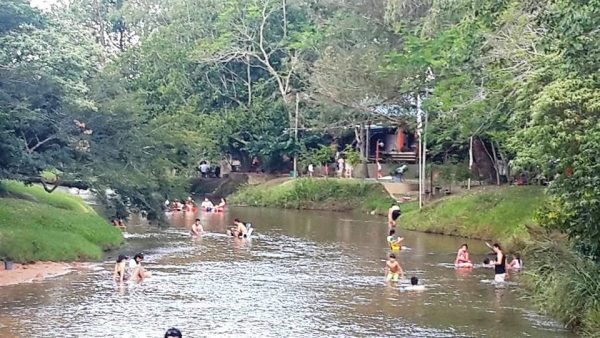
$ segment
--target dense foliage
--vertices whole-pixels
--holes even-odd
[[[545,222],[571,235],[584,255],[600,257],[600,201],[596,174],[600,97],[598,93],[599,0],[552,0],[538,1],[494,0],[423,1],[411,0],[365,1],[255,0],[97,1],[73,0],[46,13],[30,8],[25,0],[9,0],[0,5],[0,41],[0,178],[28,179],[51,171],[60,181],[82,181],[102,191],[109,187],[118,192],[122,201],[148,210],[156,208],[164,194],[185,192],[187,178],[194,174],[199,160],[223,161],[240,160],[247,169],[255,158],[266,171],[291,169],[292,157],[299,154],[306,161],[328,162],[327,155],[318,151],[334,137],[355,130],[355,146],[362,149],[364,125],[377,122],[414,127],[417,95],[430,118],[425,137],[431,159],[438,163],[465,163],[472,146],[478,175],[500,183],[504,167],[546,178],[561,209],[547,211],[547,215],[561,214]]]

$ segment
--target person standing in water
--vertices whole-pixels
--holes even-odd
[[[399,206],[397,203],[393,203],[389,209],[388,210],[388,224],[389,228],[395,227],[396,225],[396,221],[399,217],[401,215],[401,211]]]
[[[201,234],[204,230],[203,231],[203,226],[200,221],[200,219],[196,218],[194,223],[192,224],[191,228],[191,232],[192,238],[195,238],[201,235]]]
[[[497,243],[493,244],[493,246],[486,242],[485,244],[494,251],[496,255],[496,259],[494,262],[494,267],[495,277],[494,281],[497,283],[501,283],[505,281],[506,277],[506,257],[503,252],[501,246]]]
[[[399,263],[396,259],[395,253],[394,255],[393,253],[389,255],[389,258],[386,263],[385,272],[385,281],[388,282],[397,282],[399,279],[404,277],[404,273]]]
[[[459,248],[454,264],[456,268],[472,268],[473,266],[472,262],[469,257],[468,246],[466,243]]]

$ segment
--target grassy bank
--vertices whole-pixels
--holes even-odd
[[[354,180],[312,178],[301,178],[274,185],[268,183],[257,185],[246,185],[228,198],[229,202],[235,205],[277,207],[282,208],[343,211],[348,210],[357,210],[363,212],[369,212],[374,211],[380,214],[385,214],[393,201],[381,185]]]
[[[0,193],[0,258],[8,258],[18,262],[24,262],[41,260],[56,261],[69,261],[93,259],[100,259],[103,250],[119,246],[123,241],[121,232],[110,225],[79,198],[65,193],[55,192],[48,194],[40,187],[34,186],[28,187],[16,182],[1,182]]]
[[[568,247],[568,240],[554,238],[552,239],[540,240],[530,244],[525,252],[528,261],[525,281],[528,288],[532,291],[533,299],[542,312],[556,318],[564,323],[570,328],[586,336],[595,337],[600,337],[600,265],[593,261],[577,254]]]
[[[509,186],[507,187],[493,187],[461,195],[447,197],[428,205],[420,212],[416,208],[411,211],[403,210],[403,214],[400,219],[401,227],[414,230],[474,238],[499,240],[505,244],[528,239],[529,235],[527,227],[536,225],[532,217],[545,200],[542,187],[528,186]]]

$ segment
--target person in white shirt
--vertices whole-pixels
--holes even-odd
[[[314,171],[314,167],[312,163],[308,165],[308,173],[310,177],[313,177]]]
[[[151,273],[145,270],[141,265],[141,263],[144,258],[143,254],[139,253],[133,256],[133,258],[129,260],[128,267],[131,276],[133,280],[140,281],[151,276]]]

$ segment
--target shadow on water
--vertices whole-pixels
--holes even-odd
[[[171,227],[164,229],[143,225],[131,225],[126,236],[127,244],[123,251],[129,254],[140,251],[146,254],[145,266],[153,272],[153,277],[141,284],[129,284],[119,287],[111,279],[112,259],[57,279],[0,288],[0,336],[12,335],[25,337],[60,336],[103,337],[159,337],[170,326],[181,328],[185,337],[220,336],[290,337],[295,336],[340,336],[489,337],[562,337],[570,335],[554,322],[535,313],[518,284],[519,275],[512,275],[511,283],[502,289],[485,282],[494,277],[489,269],[456,270],[451,266],[456,249],[465,239],[403,231],[407,248],[399,256],[408,277],[417,275],[426,286],[424,292],[404,291],[405,280],[393,287],[383,284],[383,268],[387,252],[385,223],[380,218],[335,213],[241,208],[218,214],[199,214],[207,233],[201,238],[192,241],[189,235],[189,227],[196,215],[171,215]],[[232,239],[222,234],[235,217],[254,224],[256,236],[251,240]],[[482,242],[469,240],[472,256],[481,261],[486,251]]]

